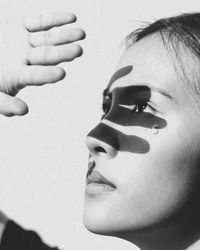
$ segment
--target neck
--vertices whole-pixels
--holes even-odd
[[[159,249],[166,250],[196,250],[200,249],[200,211],[197,207],[195,210],[193,206],[192,210],[187,210],[187,213],[185,212],[180,213],[169,220],[161,224],[152,226],[151,228],[145,229],[135,232],[126,232],[120,233],[116,236],[131,242],[136,245],[142,250],[161,250]]]

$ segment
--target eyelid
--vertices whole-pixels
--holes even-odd
[[[135,103],[131,105],[127,105],[119,104],[118,106],[126,108],[132,111],[134,110],[134,109],[137,105],[141,105],[145,103],[146,105],[147,103],[147,105],[152,111],[153,112],[157,112],[157,111],[152,105],[148,104],[151,103],[150,100],[140,99],[142,100],[139,100],[135,101]]]
[[[152,111],[157,112],[157,108],[156,110],[155,105],[156,107],[155,102],[154,104],[151,100],[147,99],[140,99],[136,101],[136,105],[139,104],[137,105],[144,103],[145,102],[146,103],[148,107],[152,109]]]
[[[134,104],[130,105],[128,105],[118,104],[119,108],[120,106],[128,109],[132,111],[130,112],[134,112],[134,108],[138,105],[146,104],[149,109],[154,113],[159,113],[159,111],[154,107],[157,106],[157,105],[148,99],[141,98],[143,99],[134,100]],[[113,96],[109,93],[110,94],[104,95],[104,99],[102,104],[102,108],[103,114],[101,119],[103,119],[108,113],[111,107],[112,97]],[[146,110],[142,111],[145,112],[145,111]]]
[[[150,109],[154,112],[158,112],[157,111],[154,106],[151,105],[154,104],[150,101],[147,101],[147,104]]]
[[[140,105],[144,103],[148,103],[148,101],[147,101],[143,99],[143,100],[136,101],[135,100],[133,104],[118,104],[119,107],[122,107],[132,110],[134,106],[135,108],[136,105]]]

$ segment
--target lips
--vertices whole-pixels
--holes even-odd
[[[104,177],[101,173],[96,170],[93,170],[91,174],[87,176],[86,182],[87,184],[94,183],[105,184],[110,186],[114,188],[116,188],[116,186]]]

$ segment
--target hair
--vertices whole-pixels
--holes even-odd
[[[129,47],[144,38],[154,34],[159,33],[165,46],[171,52],[173,51],[174,53],[170,53],[170,55],[175,55],[178,60],[182,75],[180,73],[181,80],[186,80],[187,84],[186,84],[187,89],[195,91],[195,94],[198,94],[198,100],[200,93],[200,12],[194,12],[190,13],[185,13],[171,17],[160,19],[152,23],[148,24],[143,27],[139,28],[132,32],[125,38],[126,46]],[[189,72],[188,69],[188,64],[184,60],[182,56],[183,52],[191,52],[185,55],[189,54],[192,60],[196,61],[197,67],[193,68],[189,67]],[[174,61],[174,57],[171,57],[176,69],[177,71],[177,66]]]

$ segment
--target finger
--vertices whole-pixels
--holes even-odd
[[[65,71],[61,67],[51,66],[27,66],[29,67],[25,67],[19,72],[18,83],[20,88],[22,88],[26,86],[34,86],[32,85],[38,86],[43,85],[47,83],[54,83],[61,80],[65,77]]]
[[[30,49],[27,59],[29,63],[33,65],[37,64],[42,65],[55,65],[64,62],[71,61],[77,57],[81,56],[83,52],[81,47],[79,45],[75,44],[70,44],[70,45],[50,46],[43,46]]]
[[[86,35],[85,34],[84,30],[80,28],[72,29],[67,28],[66,25],[58,28],[54,28],[50,30],[46,31],[42,31],[38,32],[30,33],[29,40],[30,44],[34,47],[39,46],[55,45],[59,45],[73,42],[79,40],[84,39]]]
[[[20,99],[16,97],[13,97],[2,92],[0,92],[0,114],[10,117],[16,115],[20,116],[28,113],[28,108],[27,104]]]
[[[48,29],[66,24],[72,23],[76,21],[77,18],[76,17],[73,13],[61,12],[57,12],[59,13],[53,13],[49,15],[42,15],[34,17],[29,17],[31,16],[24,17],[23,21],[24,25],[28,30],[32,32],[39,31],[47,30]]]

